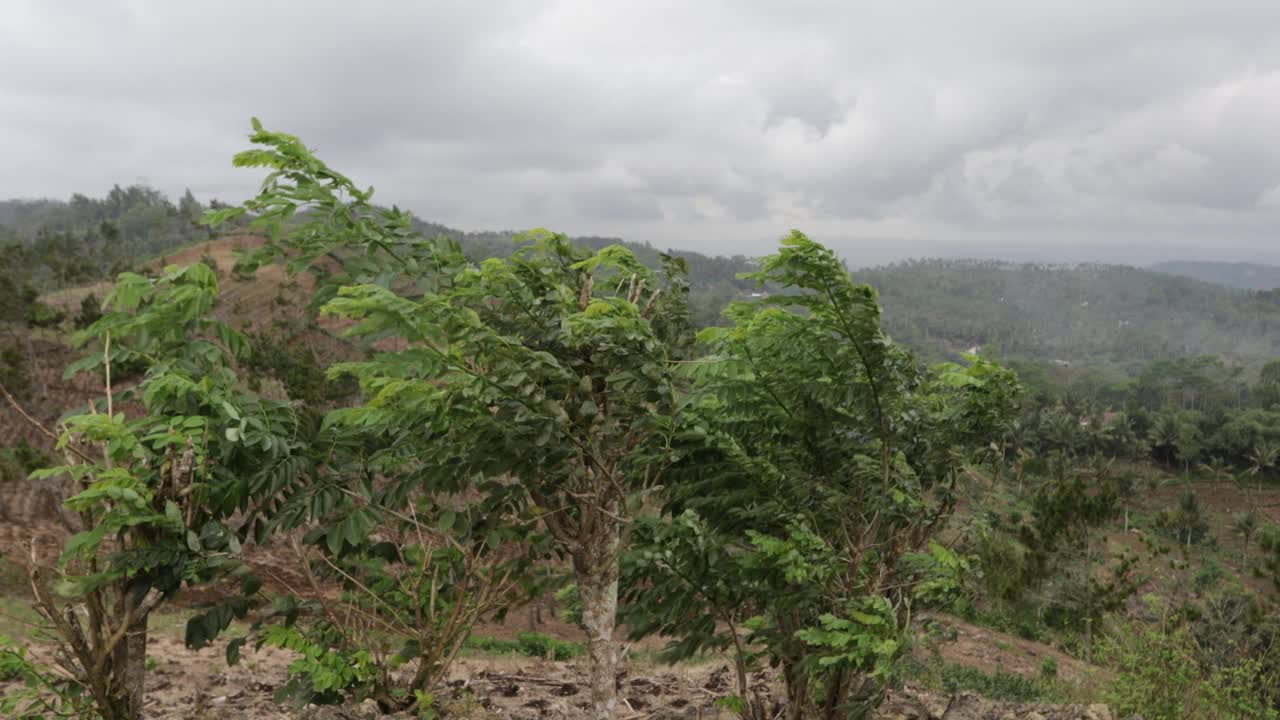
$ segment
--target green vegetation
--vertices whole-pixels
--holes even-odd
[[[1102,657],[1117,670],[1106,690],[1107,700],[1121,716],[1137,714],[1156,720],[1173,720],[1190,717],[1230,720],[1269,720],[1280,716],[1268,694],[1273,692],[1277,678],[1275,670],[1250,657],[1239,658],[1235,663],[1206,667],[1200,660],[1201,651],[1195,638],[1185,628],[1164,632],[1154,628],[1136,628],[1115,634],[1102,646]]]
[[[142,260],[209,237],[209,231],[198,222],[206,208],[188,192],[175,204],[157,190],[134,184],[126,188],[115,186],[101,200],[76,193],[69,201],[41,200],[0,200],[0,266],[33,287],[45,291],[114,275]]]
[[[1018,674],[1000,671],[989,673],[967,666],[947,664],[941,668],[941,686],[944,691],[950,693],[971,692],[994,699],[1015,702],[1054,702],[1061,699],[1061,694],[1051,680],[1031,678]]]
[[[753,278],[790,291],[767,300],[730,306],[733,327],[703,332],[709,355],[690,368],[695,387],[688,404],[682,457],[668,472],[668,499],[664,514],[638,529],[624,584],[629,590],[626,621],[635,636],[658,634],[675,638],[670,654],[677,659],[710,649],[731,651],[736,663],[741,715],[768,718],[768,703],[748,691],[749,674],[761,660],[782,669],[792,717],[837,717],[853,706],[874,704],[901,649],[910,603],[941,600],[950,592],[964,563],[943,546],[926,542],[953,507],[957,467],[952,457],[980,449],[1006,410],[997,402],[1016,381],[1010,373],[977,357],[968,367],[949,365],[929,373],[881,334],[875,290],[853,282],[832,253],[795,231]]]
[[[17,406],[44,395],[34,347],[71,331],[84,354],[66,373],[102,388],[90,404],[68,409],[52,433],[58,448],[16,443],[0,452],[0,477],[70,478],[65,504],[73,531],[60,557],[35,569],[35,607],[60,650],[50,671],[19,650],[0,649],[0,674],[27,688],[0,701],[9,714],[63,711],[114,720],[139,718],[153,616],[192,586],[206,591],[183,636],[192,649],[223,640],[229,664],[248,647],[281,647],[296,655],[277,699],[297,705],[374,701],[382,711],[439,715],[452,662],[465,650],[562,660],[585,657],[593,719],[618,716],[619,625],[636,641],[658,635],[670,642],[658,659],[727,658],[732,680],[719,704],[747,720],[860,717],[905,677],[1007,701],[1104,700],[1143,717],[1276,718],[1280,656],[1273,586],[1280,590],[1280,528],[1251,506],[1224,518],[1204,488],[1224,489],[1254,505],[1280,472],[1280,314],[1274,298],[1126,268],[920,261],[850,274],[833,252],[795,230],[766,258],[713,258],[549,232],[467,234],[418,222],[329,167],[294,137],[255,125],[254,145],[234,162],[268,173],[260,193],[240,206],[212,208],[207,221],[263,234],[229,271],[228,284],[240,289],[271,263],[293,276],[272,288],[271,317],[243,334],[219,314],[219,270],[210,261],[147,275],[120,272],[104,301],[87,294],[73,313],[39,302],[36,291],[101,277],[120,264],[208,235],[188,224],[202,209],[189,195],[176,207],[146,189],[115,190],[106,200],[0,206],[18,263],[0,275],[0,380]],[[1043,642],[1110,672],[1080,688],[1058,652],[1021,674],[921,659],[916,622],[927,609]],[[562,618],[584,629],[581,644],[533,631],[498,640],[476,628],[554,594]],[[247,543],[292,545],[294,584],[269,587],[240,556]],[[756,673],[778,676],[782,697],[767,697]],[[63,261],[79,242],[95,248],[80,265]]]
[[[239,391],[232,358],[246,347],[244,336],[207,316],[217,294],[216,278],[204,265],[173,268],[157,280],[123,273],[107,302],[110,311],[76,337],[91,353],[68,368],[68,374],[101,370],[104,383],[103,396],[82,413],[67,417],[59,444],[64,464],[36,471],[32,478],[66,476],[80,489],[63,502],[78,520],[56,568],[38,568],[34,574],[35,606],[63,650],[62,669],[82,688],[104,720],[132,720],[142,713],[148,617],[181,588],[235,575],[243,577],[248,591],[251,577],[237,560],[245,533],[230,526],[230,516],[250,506],[250,478],[257,468],[285,460],[291,452],[296,419],[287,407]],[[188,643],[198,646],[246,612],[247,604],[239,601],[189,630]],[[139,386],[118,394],[112,386],[111,365],[137,360],[148,367]],[[115,407],[123,401],[140,402],[144,414],[132,420]],[[89,620],[83,626],[74,613],[64,612],[68,601],[84,604]]]
[[[469,637],[464,647],[495,654],[515,654],[552,660],[568,660],[585,654],[584,644],[558,640],[546,634],[534,632],[518,633],[514,640],[475,636]]]

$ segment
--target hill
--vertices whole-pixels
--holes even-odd
[[[1126,266],[1023,264],[986,261],[936,260],[909,261],[857,272],[857,278],[880,289],[886,325],[895,339],[934,356],[948,356],[975,346],[992,346],[1005,356],[1080,364],[1118,364],[1130,369],[1155,359],[1217,354],[1233,362],[1254,364],[1280,354],[1280,295],[1243,290]]]
[[[9,283],[39,291],[48,291],[114,276],[144,260],[211,237],[212,233],[198,223],[207,207],[187,192],[176,203],[157,190],[139,184],[123,188],[117,185],[99,199],[76,193],[67,201],[50,199],[0,201],[0,284]]]
[[[1149,266],[1153,271],[1249,290],[1271,290],[1280,287],[1280,266],[1239,262],[1194,261],[1179,260],[1159,263]]]

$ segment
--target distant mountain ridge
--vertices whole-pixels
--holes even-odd
[[[1216,354],[1244,364],[1256,364],[1280,356],[1280,291],[1247,290],[1128,266],[1092,264],[1022,264],[994,261],[933,259],[908,261],[854,272],[855,279],[875,286],[880,292],[886,327],[894,339],[935,357],[950,356],[975,346],[989,346],[1010,357],[1087,364],[1116,364],[1133,370],[1154,359]]]
[[[1149,269],[1156,272],[1185,277],[1247,290],[1269,290],[1280,288],[1280,266],[1254,263],[1238,262],[1176,260],[1152,264]]]
[[[1154,359],[1217,354],[1243,364],[1259,364],[1280,355],[1280,289],[1280,267],[1248,263],[1168,262],[1146,269],[1117,265],[926,259],[852,271],[855,278],[880,290],[886,328],[895,339],[935,358],[948,358],[976,346],[990,346],[1009,357],[1060,363],[1119,365],[1133,370]],[[101,200],[75,195],[68,201],[0,201],[0,270],[43,291],[83,286],[158,257],[205,245],[209,234],[197,224],[204,207],[188,194],[175,203],[156,191],[140,186],[112,189]],[[759,268],[755,259],[743,255],[723,256],[671,248],[689,264],[691,286],[690,301],[695,322],[701,326],[723,322],[721,312],[730,301],[750,297],[755,283],[737,276]],[[515,250],[512,231],[467,232],[433,222],[415,221],[415,229],[424,236],[446,235],[457,239],[472,260],[504,256]],[[594,249],[618,242],[632,249],[643,263],[656,266],[660,250],[648,244],[605,237],[578,237],[573,240]],[[230,268],[229,254],[218,265]]]

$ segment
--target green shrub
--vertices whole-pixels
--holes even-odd
[[[533,632],[518,633],[515,640],[472,635],[465,643],[465,647],[472,649],[495,654],[514,654],[560,661],[571,659],[580,656],[584,653],[584,647],[579,643],[559,640],[543,633]]]
[[[18,646],[6,637],[0,635],[0,681],[10,681],[17,680],[25,676],[30,667],[30,663],[26,657],[26,649]]]
[[[0,448],[0,482],[11,482],[25,480],[32,471],[51,464],[50,458],[37,449],[32,447],[24,440],[19,440],[15,446]]]
[[[1114,671],[1105,690],[1105,700],[1119,717],[1141,716],[1149,720],[1179,720],[1190,717],[1223,720],[1276,720],[1280,715],[1271,706],[1273,699],[1266,694],[1275,686],[1260,662],[1251,658],[1238,658],[1228,667],[1203,667],[1198,657],[1195,640],[1182,628],[1167,633],[1153,628],[1126,627],[1101,641],[1097,657]]]
[[[1053,680],[1057,678],[1058,670],[1058,666],[1056,660],[1052,657],[1046,657],[1042,660],[1040,673],[1042,678],[1046,680]]]
[[[521,652],[532,657],[539,657],[554,660],[567,660],[583,654],[583,649],[581,645],[576,643],[558,640],[546,634],[534,632],[527,632],[518,634],[517,639]]]
[[[66,315],[64,311],[41,302],[35,301],[26,307],[26,320],[29,325],[35,327],[53,327],[58,325],[65,319]]]
[[[580,625],[582,621],[582,609],[576,583],[571,583],[558,590],[555,594],[556,601],[560,608],[560,615],[565,622]]]
[[[1197,591],[1203,592],[1217,586],[1225,576],[1225,571],[1219,562],[1213,558],[1207,558],[1197,571],[1194,580],[1194,585]]]
[[[0,717],[16,720],[41,720],[45,718],[99,718],[83,687],[49,668],[34,662],[27,656],[27,647],[12,639],[0,634],[0,682],[8,683],[7,687],[0,688]]]
[[[74,324],[77,329],[85,329],[102,317],[102,302],[94,293],[90,293],[81,300],[80,306],[80,310],[74,318]]]
[[[981,670],[967,666],[948,664],[941,667],[941,678],[943,691],[950,694],[967,691],[992,699],[1014,702],[1045,702],[1057,700],[1060,696],[1053,683],[1040,679],[997,670],[993,673],[986,673]]]
[[[26,400],[29,396],[32,385],[31,370],[27,355],[15,344],[0,349],[0,383],[6,387],[10,393],[20,400]]]

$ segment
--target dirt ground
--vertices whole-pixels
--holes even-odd
[[[374,704],[334,708],[288,708],[275,703],[271,693],[283,682],[290,657],[288,652],[272,649],[246,653],[239,667],[225,667],[218,646],[198,653],[184,648],[178,638],[163,636],[150,639],[150,652],[160,660],[149,675],[147,717],[151,720],[194,720],[242,718],[246,720],[371,720],[382,717]],[[453,717],[470,719],[565,720],[588,717],[589,689],[585,683],[585,661],[554,662],[498,657],[462,658],[455,667],[445,695]],[[706,719],[735,717],[715,702],[729,694],[733,678],[728,664],[712,663],[698,665],[654,666],[643,664],[625,666],[619,677],[621,720]],[[1001,703],[969,694],[946,696],[909,686],[891,693],[873,718],[892,720],[1113,720],[1105,706],[1063,706]],[[766,673],[756,673],[751,680],[767,698],[776,690]]]
[[[241,665],[226,667],[223,642],[199,652],[185,648],[181,640],[186,608],[209,596],[209,590],[180,599],[177,611],[158,618],[148,643],[154,666],[148,677],[148,719],[351,720],[375,717],[370,708],[292,708],[278,705],[272,694],[285,680],[292,655],[283,649],[243,650]],[[446,694],[455,718],[564,719],[586,717],[589,698],[584,659],[553,663],[526,657],[471,654],[457,661]],[[735,680],[727,662],[717,658],[699,664],[659,665],[648,660],[661,641],[655,639],[632,648],[619,679],[622,720],[733,717],[715,701],[731,694]],[[1046,656],[1055,659],[1062,679],[1075,683],[1088,674],[1088,666],[1050,647],[966,623],[954,617],[937,615],[929,618],[949,628],[937,648],[944,662],[970,666],[989,672],[1000,671],[1035,676]],[[1003,704],[968,695],[948,697],[909,687],[893,693],[875,717],[896,720],[996,718],[1002,720],[1100,720],[1111,717],[1096,708]],[[63,531],[54,523],[0,523],[0,555],[7,569],[0,583],[0,597],[9,609],[22,610],[26,590],[20,568],[34,536],[43,557],[59,548]],[[580,640],[580,630],[544,610],[539,624],[531,607],[511,614],[504,624],[487,624],[476,629],[478,635],[507,639],[532,628],[564,640]],[[287,548],[246,548],[246,558],[280,591],[303,583]],[[775,678],[761,671],[751,681],[765,698],[782,696]],[[32,645],[31,652],[38,659],[48,659],[49,648]]]

